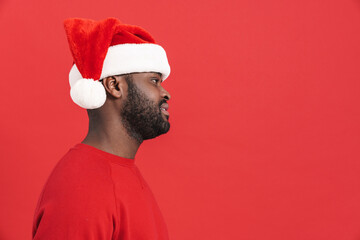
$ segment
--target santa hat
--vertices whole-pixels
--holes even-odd
[[[84,109],[93,109],[101,107],[106,102],[106,93],[102,84],[99,80],[109,76],[124,74],[135,72],[158,72],[162,74],[163,81],[170,75],[170,68],[165,51],[161,46],[156,44],[152,36],[145,30],[137,26],[122,24],[118,19],[110,18],[101,21],[97,21],[85,19],[72,18],[64,21],[64,25],[74,63],[70,71],[69,76],[70,85],[71,89],[70,94],[73,101]]]

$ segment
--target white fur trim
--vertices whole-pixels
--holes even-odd
[[[69,75],[69,79],[70,87],[72,87],[76,82],[77,81],[81,79],[83,79],[83,78],[76,65],[77,64],[74,64],[70,71]]]
[[[170,66],[169,66],[165,50],[159,45],[155,44],[144,43],[142,44],[122,44],[109,47],[107,54],[104,61],[101,75],[100,79],[110,76],[130,73],[135,72],[158,72],[162,74],[162,79],[165,80],[169,76],[170,72]],[[77,80],[82,79],[82,76],[75,64],[74,64],[70,72],[69,76],[70,86],[73,86]]]
[[[99,81],[95,81],[92,79],[79,79],[74,83],[72,84],[70,92],[71,97],[74,102],[81,107],[87,109],[93,109],[101,107],[105,102],[106,100],[106,94],[105,90],[103,86]]]

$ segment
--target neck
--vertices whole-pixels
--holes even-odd
[[[88,133],[82,143],[92,146],[106,152],[122,157],[127,158],[134,159],[141,142],[137,139],[129,135],[123,125],[120,119],[114,119],[106,116],[99,117],[101,116],[93,117],[89,118],[89,128]]]

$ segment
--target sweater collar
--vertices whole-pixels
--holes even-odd
[[[126,158],[115,155],[104,151],[89,145],[82,143],[79,143],[73,147],[75,148],[85,150],[97,155],[105,159],[118,164],[130,166],[133,166],[135,162],[135,159]]]

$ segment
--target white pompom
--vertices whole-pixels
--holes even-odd
[[[85,79],[81,79],[77,80],[71,88],[70,93],[72,100],[78,105],[83,108],[88,109],[95,109],[100,107],[105,103],[106,99],[106,94],[105,90],[103,86],[99,81],[94,81],[93,79],[89,79],[83,78]]]

